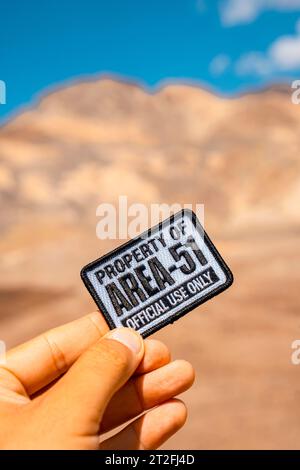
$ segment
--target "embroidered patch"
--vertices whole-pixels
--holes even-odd
[[[83,281],[111,328],[123,326],[133,328],[145,337],[166,325],[173,322],[207,300],[213,297],[229,287],[233,281],[232,273],[203,229],[195,214],[189,210],[182,210],[151,229],[84,267],[80,273]]]

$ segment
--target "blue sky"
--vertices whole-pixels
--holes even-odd
[[[171,79],[196,81],[221,93],[231,94],[276,81],[289,81],[300,76],[300,0],[72,0],[27,0],[3,0],[0,7],[1,17],[0,40],[0,79],[6,83],[6,104],[0,104],[0,117],[5,118],[31,102],[51,87],[64,84],[71,80],[102,73],[108,73],[136,80],[149,87],[156,87],[163,81]]]

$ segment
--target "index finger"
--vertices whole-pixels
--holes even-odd
[[[79,319],[50,330],[23,344],[14,348],[7,353],[5,366],[2,367],[3,372],[8,371],[12,376],[12,381],[15,385],[16,378],[25,389],[29,396],[46,386],[68,370],[71,365],[78,359],[80,355],[103,336],[110,329],[100,312],[94,312]]]

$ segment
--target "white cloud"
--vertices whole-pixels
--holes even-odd
[[[220,54],[215,57],[214,57],[209,66],[210,73],[215,76],[218,76],[223,74],[229,66],[231,62],[230,57],[224,54]]]
[[[293,36],[283,36],[278,38],[273,42],[265,53],[255,52],[251,52],[244,55],[237,61],[235,69],[238,75],[257,75],[261,76],[273,73],[287,71],[291,71],[300,69],[300,20],[297,21],[296,28],[296,34]]]
[[[257,52],[251,52],[242,56],[238,61],[236,65],[236,71],[238,75],[257,75],[261,76],[268,75],[272,70],[272,66],[268,57],[261,53]]]
[[[258,5],[259,1],[257,0],[226,0],[221,3],[220,9],[221,19],[223,24],[227,26],[231,26],[240,23],[245,23],[253,21],[256,17],[258,13],[259,9]]]
[[[297,36],[287,36],[279,38],[272,44],[269,50],[269,57],[271,61],[275,67],[281,70],[294,70],[300,68],[300,35],[299,32]]]
[[[241,23],[248,23],[254,20],[264,11],[270,10],[281,11],[296,11],[300,10],[300,0],[222,0],[220,4],[220,14],[222,23],[226,26],[232,26]]]

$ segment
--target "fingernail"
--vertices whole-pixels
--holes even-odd
[[[112,339],[120,342],[130,349],[131,350],[136,354],[137,354],[141,351],[142,347],[142,340],[141,336],[132,329],[128,328],[118,328],[114,330],[113,330],[106,335],[107,339]]]

